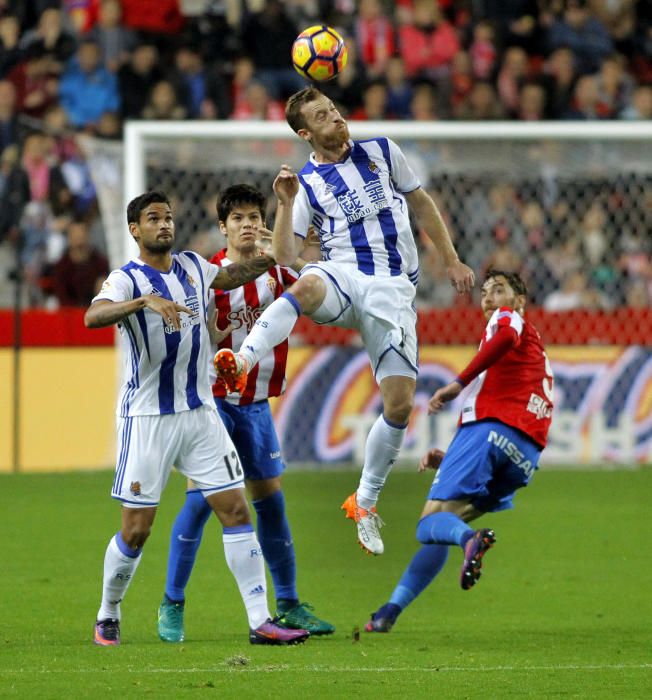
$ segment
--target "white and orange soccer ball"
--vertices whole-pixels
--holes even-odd
[[[315,81],[325,81],[333,78],[345,68],[347,61],[347,48],[341,35],[334,29],[325,25],[316,25],[306,29],[299,34],[293,44],[291,52],[292,62],[295,70],[305,78]]]

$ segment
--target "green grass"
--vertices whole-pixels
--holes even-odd
[[[140,568],[123,604],[122,647],[105,649],[91,644],[92,627],[99,602],[104,549],[119,523],[119,506],[109,498],[111,473],[4,476],[0,478],[0,511],[2,515],[2,571],[0,585],[0,697],[226,697],[381,698],[644,698],[652,696],[652,569],[646,537],[652,487],[652,469],[629,472],[541,472],[517,498],[517,510],[482,519],[497,530],[498,544],[487,557],[482,581],[470,592],[461,591],[457,581],[461,552],[453,552],[441,576],[402,616],[389,635],[352,634],[378,605],[386,600],[416,546],[413,529],[430,481],[427,476],[398,471],[392,475],[381,500],[386,553],[378,558],[364,556],[355,543],[354,528],[338,510],[341,502],[357,483],[358,472],[289,472],[284,482],[297,550],[300,594],[338,628],[334,637],[310,640],[302,647],[262,648],[248,645],[246,617],[234,583],[225,565],[217,523],[210,523],[187,594],[186,621],[187,643],[167,646],[156,638],[156,611],[163,590],[169,528],[183,497],[183,481],[172,476]]]

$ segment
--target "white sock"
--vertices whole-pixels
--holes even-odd
[[[117,534],[110,541],[107,548],[104,561],[104,568],[102,600],[97,616],[97,620],[103,620],[108,618],[121,620],[120,604],[139,564],[142,556],[130,557],[121,551],[116,541]]]
[[[357,499],[358,505],[367,510],[374,506],[377,502],[379,494],[392,467],[398,455],[405,436],[407,426],[401,427],[396,427],[389,425],[381,413],[368,434],[365,450],[365,461],[357,493]]]
[[[253,367],[261,358],[265,356],[276,346],[288,338],[298,318],[299,313],[297,309],[285,296],[281,296],[268,307],[258,319],[250,332],[244,340],[238,353],[248,361],[248,368]]]
[[[266,586],[263,553],[253,529],[247,532],[229,533],[225,531],[223,535],[224,550],[227,563],[238,585],[247,613],[250,628],[254,630],[271,617],[268,608],[266,596]]]

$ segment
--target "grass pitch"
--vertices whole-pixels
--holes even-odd
[[[652,469],[633,471],[603,472],[542,471],[516,498],[516,510],[483,518],[480,522],[496,529],[498,542],[486,558],[482,581],[471,591],[462,591],[457,582],[462,551],[453,551],[442,574],[401,617],[390,635],[366,634],[362,629],[371,611],[386,600],[416,547],[413,530],[429,485],[429,476],[397,471],[391,476],[378,508],[386,522],[384,556],[366,557],[356,545],[353,525],[339,510],[340,502],[357,486],[358,472],[288,472],[284,487],[297,550],[300,595],[337,626],[336,635],[286,649],[249,646],[246,619],[234,582],[225,565],[217,522],[209,523],[187,594],[185,644],[172,646],[158,641],[155,616],[163,590],[170,525],[183,499],[184,482],[177,474],[171,478],[140,568],[123,604],[122,647],[104,649],[91,644],[93,623],[99,602],[104,549],[119,524],[119,506],[109,498],[112,473],[0,476],[0,506],[2,514],[2,575],[0,579],[0,697],[175,697],[266,698],[270,697],[335,698],[644,698],[652,696],[652,568],[645,534],[652,490]]]

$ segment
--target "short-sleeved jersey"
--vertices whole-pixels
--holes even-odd
[[[467,389],[460,418],[460,423],[465,424],[484,419],[493,418],[520,430],[532,438],[540,447],[545,447],[553,409],[553,377],[551,368],[538,332],[532,324],[524,320],[516,311],[503,307],[495,311],[488,322],[480,347],[492,338],[501,326],[510,326],[518,335],[518,343],[497,361],[473,380]]]
[[[230,348],[235,351],[239,350],[242,343],[263,311],[289,287],[295,282],[298,276],[293,270],[276,265],[254,280],[230,291],[217,290],[210,304],[215,304],[218,312],[217,321],[218,328],[226,328],[229,323],[234,326],[234,331],[219,344],[219,348]],[[213,383],[213,395],[235,405],[245,405],[282,394],[285,387],[285,376],[288,351],[288,339],[275,347],[250,370],[246,387],[242,394],[227,393],[222,382],[215,382],[215,373],[211,368],[211,379]],[[228,266],[232,261],[226,257],[226,250],[221,250],[209,261],[219,266]]]
[[[407,201],[404,195],[419,188],[420,182],[399,147],[388,138],[377,138],[364,141],[352,141],[349,155],[340,162],[329,164],[318,163],[312,154],[309,161],[298,174],[300,185],[293,212],[293,228],[296,235],[305,237],[309,226],[313,224],[319,236],[323,259],[356,264],[359,270],[368,275],[393,276],[406,274],[415,285],[418,279],[418,262],[417,251],[409,220]]]
[[[155,295],[171,300],[192,310],[192,315],[180,313],[181,328],[178,332],[158,314],[146,308],[126,317],[118,324],[121,334],[124,363],[124,380],[118,401],[117,414],[123,417],[170,414],[197,408],[203,404],[213,406],[209,375],[211,357],[211,345],[206,323],[208,303],[212,295],[210,285],[220,269],[193,252],[182,252],[174,255],[170,272],[164,273],[136,259],[119,269],[112,271],[94,300],[126,301],[147,295]]]

